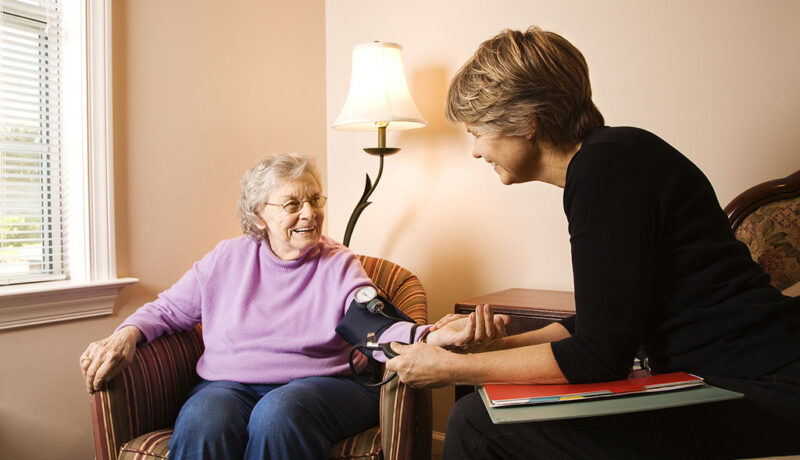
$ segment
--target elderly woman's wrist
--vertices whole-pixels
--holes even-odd
[[[144,335],[139,328],[133,325],[128,325],[118,330],[117,332],[123,335],[133,341],[133,343],[137,343],[145,339]]]
[[[431,327],[429,327],[422,332],[417,340],[418,342],[427,343],[428,343],[428,339],[430,335],[433,331],[432,332]]]
[[[441,330],[433,330],[429,329],[425,331],[418,341],[424,342],[433,345],[446,348],[450,344],[444,343],[441,339]]]

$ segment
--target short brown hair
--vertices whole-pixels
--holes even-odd
[[[446,104],[446,117],[451,122],[464,124],[492,134],[521,136],[530,134],[535,120],[537,135],[555,145],[580,142],[588,133],[604,124],[603,116],[592,101],[587,64],[581,52],[560,35],[532,26],[524,32],[507,29],[481,44],[470,60],[465,63],[453,79],[449,87]]]

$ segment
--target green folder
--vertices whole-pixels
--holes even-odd
[[[684,389],[653,393],[646,393],[608,398],[580,400],[545,404],[508,407],[492,407],[482,386],[478,386],[477,390],[481,397],[493,422],[499,424],[577,418],[617,414],[675,407],[741,398],[743,394],[708,385],[704,385]]]

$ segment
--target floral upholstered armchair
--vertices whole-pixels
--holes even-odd
[[[151,459],[166,459],[169,451],[168,445],[175,419],[190,390],[200,380],[195,371],[195,365],[203,351],[201,330],[198,324],[194,329],[176,334],[160,337],[149,343],[138,347],[131,365],[92,395],[91,405],[96,455],[96,460]],[[429,459],[431,451],[431,393],[429,389],[412,389],[394,379],[380,389],[380,425],[338,443],[332,447],[331,458],[368,460],[389,459]],[[367,274],[386,297],[402,311],[419,324],[427,323],[426,295],[418,278],[406,269],[386,260],[365,256],[358,256]]]
[[[784,178],[763,183],[750,188],[732,200],[725,209],[736,237],[749,247],[752,257],[771,276],[771,284],[789,295],[800,296],[800,170]]]

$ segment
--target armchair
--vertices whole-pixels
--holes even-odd
[[[91,396],[91,409],[97,460],[152,459],[166,459],[169,449],[168,444],[174,422],[188,392],[200,380],[195,371],[195,365],[203,351],[202,335],[199,323],[194,329],[159,338],[149,343],[138,347],[132,364]],[[394,379],[380,389],[380,425],[335,444],[331,452],[331,459],[429,459],[431,449],[431,394],[429,389],[412,389]],[[360,255],[359,259],[370,277],[382,293],[407,315],[420,324],[427,323],[427,308],[425,292],[418,278],[406,269],[386,260]]]
[[[770,276],[772,285],[790,295],[798,295],[797,285],[800,280],[800,170],[786,177],[758,184],[746,190],[732,200],[724,209],[728,216],[735,236],[747,245],[753,258]]]

